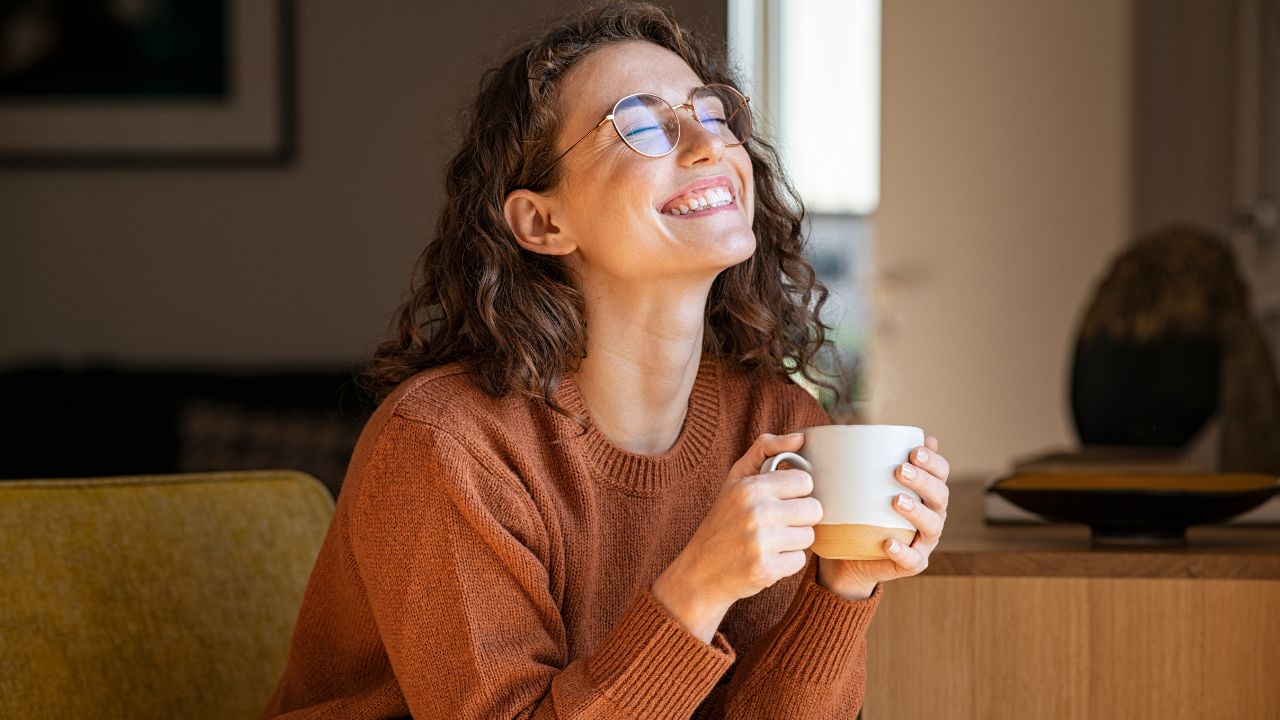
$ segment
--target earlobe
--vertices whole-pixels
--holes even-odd
[[[567,238],[565,233],[552,221],[551,214],[554,204],[552,200],[526,189],[518,189],[511,192],[506,198],[504,204],[504,215],[508,225],[520,246],[532,252],[551,255],[568,255],[577,248]]]

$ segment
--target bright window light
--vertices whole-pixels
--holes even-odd
[[[760,105],[782,154],[784,162],[809,210],[820,213],[869,215],[879,202],[879,153],[881,0],[729,0],[730,51],[749,78],[747,94],[764,99]]]

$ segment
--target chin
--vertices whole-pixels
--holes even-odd
[[[757,244],[754,234],[748,229],[733,231],[722,236],[717,247],[723,254],[727,263],[724,267],[732,267],[748,260],[756,252]]]

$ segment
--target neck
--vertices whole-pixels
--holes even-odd
[[[587,354],[574,380],[600,432],[620,448],[642,455],[660,455],[670,450],[680,436],[701,357],[706,300],[710,285],[681,293],[617,294],[588,292],[587,313],[588,333]]]

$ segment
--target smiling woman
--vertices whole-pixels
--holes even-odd
[[[434,239],[419,260],[410,299],[400,308],[394,337],[378,347],[365,382],[379,400],[407,378],[426,368],[466,358],[488,394],[499,397],[513,391],[556,407],[551,396],[560,379],[588,354],[584,294],[578,261],[601,248],[561,244],[514,243],[512,220],[546,220],[546,211],[578,208],[574,236],[598,236],[597,244],[618,242],[619,222],[636,222],[639,210],[660,209],[664,201],[715,170],[733,169],[723,183],[732,192],[745,191],[734,218],[741,228],[730,237],[717,237],[725,256],[702,268],[707,275],[703,349],[785,378],[795,371],[822,385],[811,366],[829,328],[817,321],[828,294],[804,256],[801,202],[786,181],[773,147],[759,135],[727,151],[724,157],[678,168],[674,162],[656,163],[631,152],[605,114],[622,115],[630,93],[644,93],[671,105],[690,101],[690,90],[705,83],[738,87],[735,75],[662,11],[644,5],[624,10],[605,6],[514,50],[486,74],[470,110],[462,145],[446,170],[446,196]],[[683,143],[699,148],[708,139],[695,123],[672,120]],[[686,253],[662,253],[674,273],[689,274]],[[618,247],[615,255],[634,262],[638,247]],[[658,239],[642,227],[659,219],[649,217],[630,229]],[[653,100],[635,103],[655,115]],[[515,209],[507,196],[519,188]],[[750,122],[748,106],[738,114]]]
[[[448,166],[445,203],[392,338],[378,349],[367,381],[381,402],[361,434],[299,615],[288,664],[263,717],[636,718],[850,718],[865,693],[866,635],[885,581],[921,572],[945,517],[947,464],[932,436],[903,462],[903,480],[923,502],[897,509],[920,530],[917,541],[875,565],[816,559],[809,550],[822,508],[803,469],[760,470],[767,457],[802,448],[801,428],[831,423],[814,397],[789,379],[804,372],[826,336],[817,315],[827,294],[803,255],[802,210],[767,143],[752,133],[751,108],[734,77],[664,10],[640,2],[597,6],[512,51],[483,77],[459,151]]]

